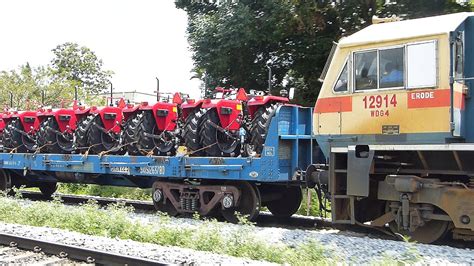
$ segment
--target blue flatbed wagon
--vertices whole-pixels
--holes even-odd
[[[253,210],[262,204],[262,197],[278,198],[277,193],[291,195],[284,187],[294,185],[295,200],[290,212],[295,212],[301,200],[300,186],[304,181],[304,172],[312,162],[313,155],[312,120],[312,108],[287,105],[279,108],[271,122],[262,155],[258,157],[194,157],[185,155],[169,156],[90,155],[86,154],[13,153],[0,153],[0,166],[3,178],[3,187],[24,185],[29,186],[39,186],[43,194],[53,194],[57,182],[81,183],[148,188],[154,188],[154,199],[158,209],[173,214],[183,211],[207,214],[218,205],[229,210],[229,220],[232,220],[234,211],[239,210],[254,217],[259,212],[245,211],[236,207],[238,200],[250,190],[254,196],[248,206],[242,207]],[[170,202],[177,204],[171,209]]]

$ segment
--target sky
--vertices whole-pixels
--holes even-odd
[[[187,14],[182,10],[176,9],[173,0],[102,0],[98,1],[88,0],[2,0],[0,4],[0,23],[1,27],[0,50],[0,70],[10,70],[28,62],[33,66],[48,64],[53,57],[52,49],[65,42],[75,42],[82,46],[90,47],[104,63],[104,68],[115,72],[111,80],[117,91],[136,91],[152,93],[156,87],[155,76],[160,78],[160,91],[174,92],[179,91],[189,93],[193,97],[198,97],[200,80],[196,79],[190,80],[193,65],[186,37]]]

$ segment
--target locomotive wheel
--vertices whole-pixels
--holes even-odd
[[[200,125],[206,110],[202,109],[195,109],[188,115],[185,121],[184,127],[183,134],[184,143],[188,150],[192,152],[200,149],[201,147],[200,143],[199,126]],[[202,150],[197,152],[193,153],[193,155],[201,155],[203,154]]]
[[[389,225],[390,230],[398,237],[401,238],[404,236],[409,236],[411,241],[413,240],[419,243],[429,244],[437,241],[443,238],[446,234],[448,230],[450,222],[448,221],[435,220],[431,220],[426,222],[423,226],[417,227],[414,232],[410,232],[402,228],[398,228],[398,224],[394,221],[390,222]],[[390,210],[389,209],[390,202],[388,202],[386,206],[386,210]]]
[[[38,132],[38,146],[43,148],[46,152],[53,153],[71,153],[74,149],[73,135],[69,134],[65,136],[57,134],[53,131],[47,129],[50,128],[56,131],[59,131],[59,127],[56,120],[52,117],[48,117],[47,119],[43,121]]]
[[[155,189],[153,191],[152,198],[154,206],[156,210],[167,214],[172,217],[174,217],[178,215],[178,212],[172,203],[167,198],[166,203],[163,201],[163,197],[162,195],[157,197],[156,193],[160,193]],[[159,198],[159,200],[156,199]]]
[[[19,118],[13,118],[7,125],[4,130],[3,137],[3,142],[8,152],[16,148],[16,151],[20,153],[25,153],[29,151],[35,151],[37,146],[35,140],[25,136],[13,128],[19,129],[17,130],[24,131],[23,126]]]
[[[75,133],[75,148],[79,150],[79,151],[86,150],[87,150],[88,142],[88,133],[91,125],[91,121],[94,119],[95,115],[89,115],[83,117],[79,119],[77,123],[77,127]]]
[[[199,135],[201,136],[200,143],[202,147],[206,147],[205,151],[206,155],[211,156],[235,156],[239,155],[240,151],[240,142],[237,135],[237,140],[220,131],[214,126],[210,122],[214,123],[215,125],[220,126],[220,121],[216,109],[210,109],[203,117],[199,130]]]
[[[0,191],[1,191],[8,195],[13,195],[14,193],[15,192],[11,189],[13,188],[10,174],[6,171],[2,170],[0,170]]]
[[[261,199],[259,191],[255,185],[245,181],[235,181],[233,182],[228,182],[227,185],[231,185],[236,187],[240,190],[241,194],[237,207],[232,207],[228,209],[222,209],[221,211],[222,215],[226,221],[233,223],[238,223],[239,221],[238,217],[241,216],[247,217],[248,221],[254,221],[257,217],[259,213],[261,204]]]
[[[38,186],[40,191],[46,197],[51,197],[52,194],[56,192],[57,188],[57,183],[55,182],[45,182],[47,183],[43,183]]]
[[[138,146],[139,150],[143,150],[147,152],[153,151],[153,155],[174,155],[176,152],[176,146],[175,138],[172,133],[173,132],[167,131],[163,132],[159,130],[156,124],[155,119],[152,112],[146,111],[141,118],[136,132],[138,139]],[[161,139],[152,138],[145,135],[146,133],[156,135],[162,135]]]
[[[302,200],[302,192],[300,187],[296,186],[287,187],[285,186],[273,186],[267,191],[271,193],[276,193],[281,196],[275,200],[270,201],[264,204],[269,210],[272,214],[274,216],[281,218],[288,218],[297,212],[301,204]]]
[[[100,128],[91,124],[89,129],[87,139],[88,137],[88,146],[90,146],[92,151],[97,154],[106,151],[110,151],[110,154],[123,154],[124,149],[117,149],[120,144],[120,136],[114,133],[110,133],[115,137],[113,137],[99,129]],[[103,128],[103,123],[101,119],[100,114],[94,117],[91,123],[94,123],[99,126]]]
[[[269,129],[271,120],[274,115],[279,104],[274,103],[270,104],[260,107],[255,113],[251,123],[250,134],[251,135],[250,144],[247,153],[249,154],[256,153],[258,156],[262,153],[266,138],[267,133]]]
[[[141,113],[137,113],[128,119],[125,123],[124,127],[123,136],[124,144],[128,144],[126,147],[127,151],[129,155],[140,155],[140,152],[138,148],[137,137],[136,133],[139,122],[142,115]],[[134,144],[129,144],[132,143]]]

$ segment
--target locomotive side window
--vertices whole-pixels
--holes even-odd
[[[348,90],[348,63],[346,62],[340,75],[334,87],[334,92],[347,92]]]
[[[379,51],[379,67],[380,71],[379,80],[379,88],[387,88],[404,87],[404,47],[399,48],[387,49]]]
[[[407,88],[419,88],[436,87],[437,83],[437,68],[436,45],[436,41],[429,41],[431,42],[416,43],[407,45],[407,84],[406,82]]]
[[[355,71],[354,75],[355,79],[355,90],[366,90],[377,89],[377,79],[378,74],[377,55],[377,51],[369,51],[367,52],[359,52],[354,54],[354,69]]]

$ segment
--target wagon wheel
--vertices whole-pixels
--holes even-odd
[[[38,186],[42,194],[46,197],[51,197],[52,194],[56,192],[57,188],[57,183],[55,182],[46,182],[48,183],[43,183]]]
[[[152,197],[153,203],[156,210],[167,214],[172,217],[177,216],[178,212],[174,206],[168,198],[165,203],[162,191],[155,188],[153,188],[153,192]]]
[[[293,186],[289,187],[283,186],[273,186],[271,189],[271,193],[277,193],[281,196],[275,200],[270,201],[266,203],[266,206],[273,215],[280,218],[286,218],[290,217],[297,212],[301,204],[302,198],[302,192],[300,186]]]
[[[232,223],[238,223],[239,221],[238,216],[245,216],[250,221],[254,221],[257,217],[259,213],[261,204],[261,199],[259,191],[255,185],[245,181],[231,181],[225,184],[227,185],[234,186],[240,190],[241,194],[237,207],[232,207],[228,209],[222,209],[221,212],[225,220]]]
[[[10,174],[9,173],[9,172],[2,170],[0,170],[0,192],[2,192],[6,194],[7,195],[13,195],[14,193],[14,191],[12,189],[13,187]]]
[[[449,221],[433,220],[425,221],[425,225],[417,227],[415,231],[411,232],[402,228],[399,228],[398,224],[394,221],[390,222],[389,225],[390,230],[398,237],[401,238],[404,236],[409,236],[411,240],[421,243],[429,244],[435,242],[439,240],[445,236],[448,230],[450,222]],[[386,207],[386,211],[390,211],[390,202],[387,202]]]

